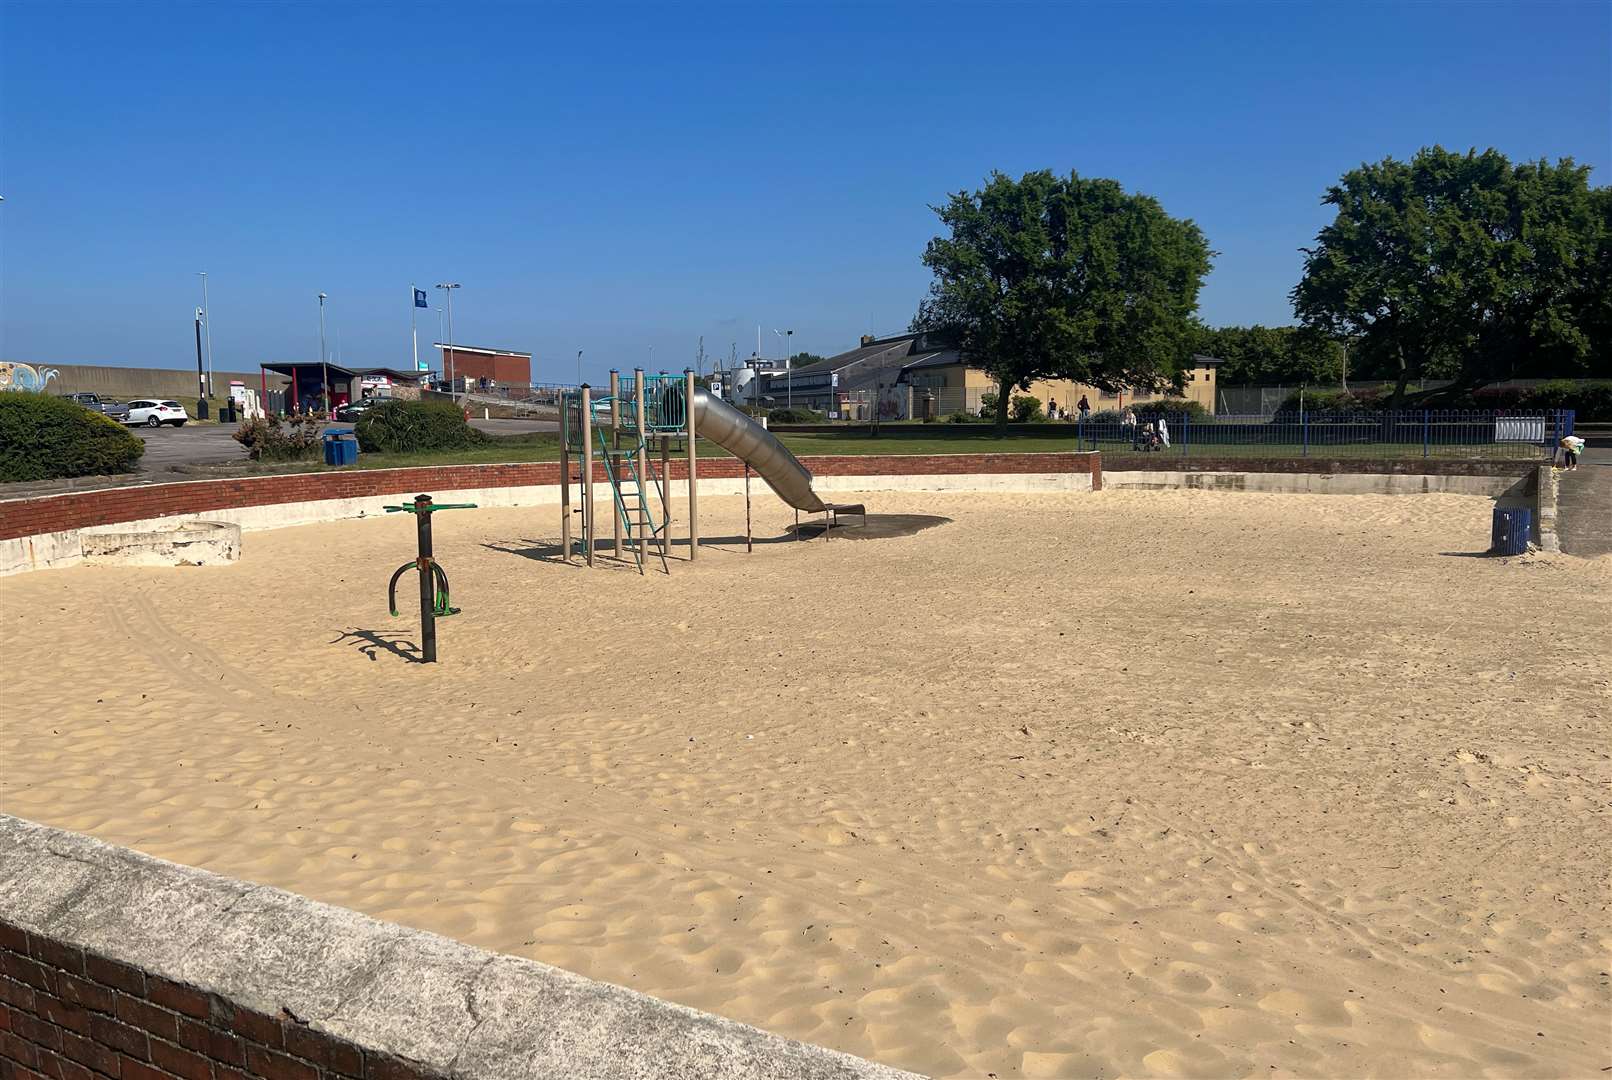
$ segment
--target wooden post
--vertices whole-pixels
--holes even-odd
[[[560,399],[560,426],[561,430],[560,467],[562,528],[561,532],[562,544],[562,559],[569,564],[571,557],[571,518],[569,469],[570,465],[569,448],[569,414],[564,395]]]
[[[609,373],[609,391],[611,398],[611,419],[612,429],[611,446],[613,450],[620,450],[620,437],[621,411],[619,399],[620,387],[619,372],[612,368]],[[613,525],[614,556],[619,560],[623,557],[622,525],[621,515],[614,503],[613,493],[611,518]],[[606,463],[613,481],[619,479],[618,458],[613,457]]]
[[[592,428],[591,409],[591,387],[585,383],[580,388],[582,459],[580,490],[581,535],[584,546],[584,558],[587,565],[592,567],[594,555],[594,494],[592,486],[593,456],[591,446]]]
[[[687,452],[689,533],[690,539],[690,562],[696,558],[699,544],[699,532],[697,508],[697,482],[695,397],[696,391],[695,375],[692,369],[685,369],[685,417]]]
[[[646,422],[645,393],[645,379],[643,368],[635,368],[634,374],[635,410],[636,423],[640,438],[636,453],[636,460],[639,482],[638,514],[639,532],[638,544],[640,562],[645,561],[649,558],[647,491],[645,483],[648,460],[647,447],[643,439]]]

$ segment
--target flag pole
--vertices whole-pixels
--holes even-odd
[[[411,281],[411,296],[410,300],[411,320],[411,333],[413,341],[414,372],[419,373],[418,354],[417,314],[417,288]]]

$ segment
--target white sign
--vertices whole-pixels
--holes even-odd
[[[710,384],[710,394],[720,398],[723,394],[723,385],[721,381],[713,379]]]
[[[838,373],[831,373],[831,387],[837,387],[839,384],[839,380]]]
[[[392,384],[390,377],[383,374],[361,376],[360,384],[363,390],[369,390],[390,388]]]
[[[1496,418],[1494,439],[1498,442],[1520,442],[1543,443],[1545,422],[1543,417],[1514,417],[1512,418]]]
[[[830,411],[828,415],[830,419],[834,420],[838,420],[840,417],[840,413],[837,411]]]

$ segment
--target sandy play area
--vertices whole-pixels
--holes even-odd
[[[465,613],[441,623],[442,664],[410,663],[416,617],[388,618],[384,582],[413,552],[413,519],[397,517],[248,534],[240,565],[205,569],[73,569],[0,580],[0,643],[6,663],[0,801],[5,811],[567,968],[883,1062],[941,1076],[1599,1076],[1612,1062],[1608,838],[1612,833],[1612,560],[1486,559],[1490,502],[1475,498],[1111,492],[1094,495],[868,495],[870,511],[952,518],[911,537],[738,545],[743,500],[702,498],[703,533],[718,542],[668,576],[558,564],[556,508],[451,512],[436,519],[436,547]],[[758,498],[758,534],[771,542],[791,517],[772,497]]]

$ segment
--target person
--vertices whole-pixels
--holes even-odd
[[[1122,428],[1134,429],[1137,424],[1137,418],[1135,413],[1130,407],[1126,407],[1123,411],[1121,419]]]
[[[1576,471],[1578,464],[1578,459],[1586,443],[1584,439],[1573,435],[1566,435],[1560,440],[1559,445],[1564,454],[1565,467],[1566,471]]]
[[[1159,438],[1162,448],[1168,448],[1170,445],[1170,438],[1168,424],[1164,415],[1160,414],[1158,421],[1158,430]]]
[[[1077,406],[1082,422],[1089,420],[1091,409],[1087,396],[1083,394],[1080,399]]]
[[[1055,422],[1058,418],[1058,407],[1055,399],[1049,399],[1048,413],[1049,418]]]

